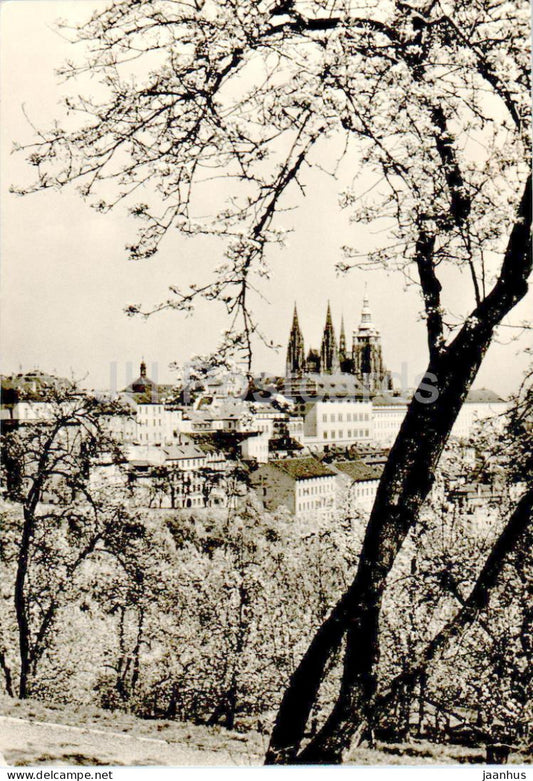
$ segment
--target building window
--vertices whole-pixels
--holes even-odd
[[[335,439],[335,431],[331,431],[331,439]]]
[[[330,422],[335,422],[335,414],[333,413],[331,414],[330,415]]]

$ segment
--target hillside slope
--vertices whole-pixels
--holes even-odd
[[[64,765],[113,765],[218,766],[225,765],[248,766],[261,764],[266,739],[255,733],[238,734],[216,727],[212,728],[171,721],[147,721],[125,714],[106,711],[91,707],[80,708],[46,705],[37,701],[22,701],[0,698],[0,749],[9,765],[59,764]]]

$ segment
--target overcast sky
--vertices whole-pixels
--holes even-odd
[[[33,135],[21,107],[39,125],[54,117],[61,90],[53,70],[72,54],[69,45],[52,28],[57,17],[81,20],[98,4],[91,0],[13,0],[1,3],[1,112],[2,154],[1,233],[2,373],[36,368],[82,379],[89,386],[106,388],[117,370],[119,386],[125,383],[144,355],[151,373],[168,382],[173,376],[168,367],[172,361],[185,362],[190,355],[213,352],[227,323],[222,308],[205,303],[190,317],[175,312],[163,313],[146,320],[128,318],[122,311],[127,304],[142,303],[147,307],[165,298],[168,284],[183,284],[199,272],[205,273],[221,259],[221,249],[212,241],[169,234],[155,259],[135,263],[128,260],[123,246],[132,239],[136,227],[122,210],[108,216],[97,214],[81,201],[74,190],[19,197],[8,194],[9,184],[22,182],[28,176],[23,155],[10,155],[12,141],[29,142]],[[294,229],[284,250],[271,250],[272,277],[261,290],[266,300],[259,303],[256,312],[263,331],[271,342],[286,345],[294,300],[297,300],[306,347],[319,347],[329,297],[337,330],[342,313],[349,333],[358,323],[365,281],[368,286],[375,322],[381,328],[385,361],[392,371],[400,373],[406,365],[410,384],[426,365],[425,327],[420,318],[421,303],[416,286],[408,287],[400,274],[354,272],[339,279],[334,268],[344,244],[364,246],[369,237],[337,207],[338,184],[315,171],[307,179],[307,196],[289,219]],[[523,351],[531,344],[531,331],[509,345],[514,329],[503,328],[500,335],[502,343],[492,345],[476,384],[507,394],[517,388],[528,361]],[[254,370],[281,373],[284,367],[285,348],[276,353],[259,344],[255,353]],[[457,300],[456,312],[466,303],[466,282],[456,279],[448,300]],[[509,323],[518,323],[531,315],[532,293],[510,316]]]

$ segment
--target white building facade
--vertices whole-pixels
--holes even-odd
[[[311,448],[315,447],[323,449],[327,446],[349,446],[359,442],[370,442],[372,438],[372,401],[343,399],[320,400],[307,405],[304,421],[304,437],[303,444]]]

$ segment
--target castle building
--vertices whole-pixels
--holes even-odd
[[[298,319],[296,304],[294,310],[293,321],[288,343],[286,363],[286,378],[305,378],[311,375],[351,375],[355,377],[362,388],[368,393],[378,393],[392,389],[391,375],[384,365],[380,331],[374,324],[367,294],[365,289],[360,322],[353,334],[351,351],[348,347],[343,316],[341,323],[339,341],[336,340],[330,305],[328,301],[325,325],[320,350],[310,349],[304,360],[304,342]]]

